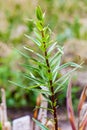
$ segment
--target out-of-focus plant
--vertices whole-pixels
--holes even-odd
[[[18,72],[16,68],[14,68],[14,64],[16,64],[18,59],[19,59],[20,55],[19,57],[18,54],[14,52],[10,54],[6,57],[0,57],[0,88],[2,88],[2,87],[6,89],[6,95],[8,100],[7,101],[7,105],[10,106],[14,106],[15,100],[16,98],[12,98],[12,96],[14,97],[14,95],[12,95],[13,92],[14,90],[15,92],[15,88],[9,90],[12,90],[10,91],[9,91],[7,86],[9,86],[8,80],[14,80],[19,81],[17,80],[21,77]],[[16,61],[15,59],[16,56]]]
[[[86,40],[87,38],[87,29],[86,25],[85,25],[80,22],[80,18],[76,17],[73,19],[73,22],[67,21],[66,20],[63,24],[66,26],[62,33],[60,33],[58,34],[56,40],[57,38],[57,40],[60,44],[64,44],[64,42],[70,39],[79,39]]]
[[[71,95],[71,81],[68,86],[67,93],[67,109],[68,117],[70,121],[72,129],[73,130],[78,130],[76,129],[81,130],[85,130],[85,129],[87,126],[87,103],[85,104],[84,104],[87,98],[87,86],[85,87],[84,88],[79,101],[78,110],[78,121],[76,125],[76,122],[73,109]]]
[[[63,23],[67,26],[66,27],[65,32],[64,30],[62,34],[61,32],[57,37],[57,41],[62,44],[63,43],[67,40],[73,38],[75,38],[80,39],[81,37],[81,25],[79,19],[80,18],[75,17],[73,22],[71,23],[66,21],[66,22]]]
[[[20,61],[23,60],[21,61],[25,60],[24,61],[26,60],[22,58],[21,60],[21,56],[17,53],[17,50],[16,52],[14,48],[14,51],[12,53],[5,57],[0,57],[0,88],[2,88],[2,87],[6,90],[7,104],[8,107],[14,107],[14,103],[16,107],[19,107],[28,106],[28,105],[28,101],[32,102],[29,105],[32,106],[34,105],[37,94],[37,93],[32,92],[33,98],[29,96],[29,92],[25,91],[27,92],[24,93],[21,88],[17,87],[18,86],[14,87],[12,84],[10,87],[8,80],[13,80],[17,82],[20,82],[22,84],[27,84],[27,80],[24,79],[21,75],[20,71],[23,71],[21,66],[21,68],[20,68],[18,63],[19,59]],[[22,98],[22,100],[19,99]],[[20,90],[20,94],[19,92]]]

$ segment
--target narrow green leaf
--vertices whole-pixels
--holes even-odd
[[[59,65],[55,67],[55,70],[54,68],[53,73],[56,73],[54,72],[59,71],[70,66],[70,67],[74,67],[81,68],[81,66],[73,62],[69,62],[67,63],[66,63],[60,66]]]
[[[24,64],[21,65],[32,72],[38,73],[41,78],[46,82],[48,82],[46,75],[47,75],[45,68],[42,66],[41,67],[39,66],[35,67],[30,65]]]
[[[43,20],[43,14],[41,9],[39,5],[36,9],[36,15],[38,20]]]
[[[53,83],[55,81],[58,74],[58,72],[55,72],[53,75]]]
[[[35,77],[32,72],[30,72],[30,76],[33,78],[35,78]]]
[[[20,87],[27,90],[31,90],[34,89],[41,86],[43,84],[40,84],[40,86],[39,85],[35,85],[27,87],[22,85],[23,84],[12,82],[14,81],[9,81],[10,83],[15,85],[16,86]]]
[[[40,41],[39,41],[36,39],[25,34],[25,36],[31,40],[37,45],[40,47],[41,45]]]
[[[55,63],[53,67],[52,65],[52,71],[53,79],[53,83],[56,79],[58,74],[58,71],[57,71],[54,73],[53,73],[56,67],[59,68],[59,66],[61,62],[61,56],[62,55],[58,56],[56,63]]]
[[[19,50],[15,49],[17,52],[26,58],[30,60],[34,60],[33,61],[40,64],[40,61],[34,58],[33,58]]]
[[[53,110],[49,108],[47,108],[36,106],[36,108],[41,108],[49,111],[53,113]]]
[[[79,68],[78,65],[77,67],[71,70],[65,74],[60,78],[53,83],[56,84],[57,84],[62,81],[68,76],[72,74],[73,72]]]
[[[45,69],[43,67],[39,72],[40,76],[44,79],[42,80],[45,80],[45,82],[48,82],[48,80],[46,76],[47,74]]]
[[[71,67],[76,67],[81,68],[81,66],[80,65],[73,62],[70,62],[66,63],[60,66],[60,71],[62,69],[70,66]]]
[[[60,52],[58,52],[55,54],[54,55],[52,58],[51,57],[49,61],[51,66],[52,66],[57,62],[55,61],[59,61],[57,60],[58,56],[61,56]]]
[[[19,83],[18,83],[11,81],[7,81],[10,83],[16,85],[14,86],[18,86],[22,88],[26,88],[26,87]]]
[[[50,130],[44,125],[43,125],[38,121],[33,118],[33,121],[43,130]]]
[[[35,77],[35,78],[30,76],[26,74],[25,73],[24,77],[33,81],[37,84],[39,85],[40,84],[44,84],[44,80],[43,82],[41,78],[41,80]]]
[[[42,39],[41,35],[37,29],[34,29],[35,36],[41,41]]]
[[[58,49],[61,54],[63,55],[64,54],[63,49],[63,47],[58,45]]]
[[[24,46],[24,50],[25,49],[33,53],[37,56],[43,60],[45,60],[43,56],[40,54],[31,49]]]
[[[40,31],[44,30],[43,29],[42,22],[41,21],[37,21],[36,24],[37,29]]]
[[[61,59],[62,55],[60,53],[58,56],[57,55],[51,64],[50,63],[52,70],[53,72],[57,66],[58,69],[61,62]]]
[[[66,82],[69,78],[69,76],[65,78],[61,84],[57,85],[56,89],[55,89],[54,93],[57,93]]]
[[[45,96],[49,95],[47,96],[52,96],[52,93],[50,91],[39,89],[32,89],[32,91],[38,92],[45,95]],[[44,83],[43,85],[45,85]]]
[[[44,90],[40,89],[36,89],[39,87],[43,85],[46,85],[44,84],[39,84],[27,87],[22,85],[23,84],[12,82],[14,81],[9,81],[10,83],[16,86],[21,87],[21,88],[29,91],[33,91],[41,93],[47,95],[51,96],[51,92],[49,91]]]
[[[57,42],[55,42],[55,44],[54,42],[48,50],[48,56],[56,47]]]
[[[39,69],[35,67],[28,64],[27,66],[27,64],[23,64],[21,65],[29,70],[36,72],[41,71]]]
[[[17,49],[15,49],[17,52],[26,58],[30,59],[31,57],[27,55],[21,51]]]

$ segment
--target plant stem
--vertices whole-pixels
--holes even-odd
[[[52,102],[52,106],[54,119],[55,126],[55,130],[58,130],[58,123],[57,112],[55,102],[55,97],[53,85],[52,78],[50,79],[49,80],[50,87],[52,94],[51,98]],[[51,75],[51,71],[49,61],[47,56],[46,43],[44,41],[43,43],[45,51],[44,54],[45,52],[45,59],[48,70],[47,70],[49,75]],[[44,32],[42,30],[42,38],[44,38]]]

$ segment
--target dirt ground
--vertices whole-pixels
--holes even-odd
[[[63,130],[72,130],[72,129],[69,122],[67,121],[60,121],[60,128]]]
[[[23,116],[30,115],[32,118],[33,114],[33,108],[20,108],[22,109],[18,108],[9,108],[8,111],[8,116],[10,121],[14,121],[13,120]],[[58,110],[59,116],[58,115],[59,121],[59,127],[63,130],[72,130],[72,129],[69,122],[67,118],[67,115],[65,109],[60,109],[62,110]],[[48,115],[49,116],[50,116],[49,112]]]

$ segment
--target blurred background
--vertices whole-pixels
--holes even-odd
[[[24,57],[20,55],[17,50],[21,50],[24,52],[23,48],[22,47],[32,43],[23,35],[26,34],[33,35],[33,32],[34,26],[32,22],[28,21],[28,19],[35,18],[35,6],[40,5],[42,9],[46,14],[46,24],[49,24],[50,27],[54,33],[53,34],[53,35],[60,45],[64,46],[64,52],[65,52],[62,63],[63,62],[72,61],[79,63],[84,60],[83,68],[77,72],[76,72],[74,77],[73,86],[74,86],[72,91],[73,95],[72,96],[74,103],[74,105],[75,109],[78,101],[79,94],[78,91],[82,90],[82,87],[87,84],[87,0],[11,0],[3,1],[5,0],[0,0],[0,88],[5,88],[6,92],[7,102],[7,106],[10,107],[22,107],[31,106],[31,107],[35,105],[35,100],[37,96],[37,92],[31,92],[25,91],[19,87],[9,83],[8,80],[14,81],[18,83],[19,82],[24,86],[29,86],[30,82],[23,77],[21,76],[20,72],[27,72],[24,68],[20,66],[20,63],[28,63],[28,62]],[[61,106],[66,103],[65,102],[66,89],[64,89],[62,93],[62,94],[59,95],[59,103]]]

